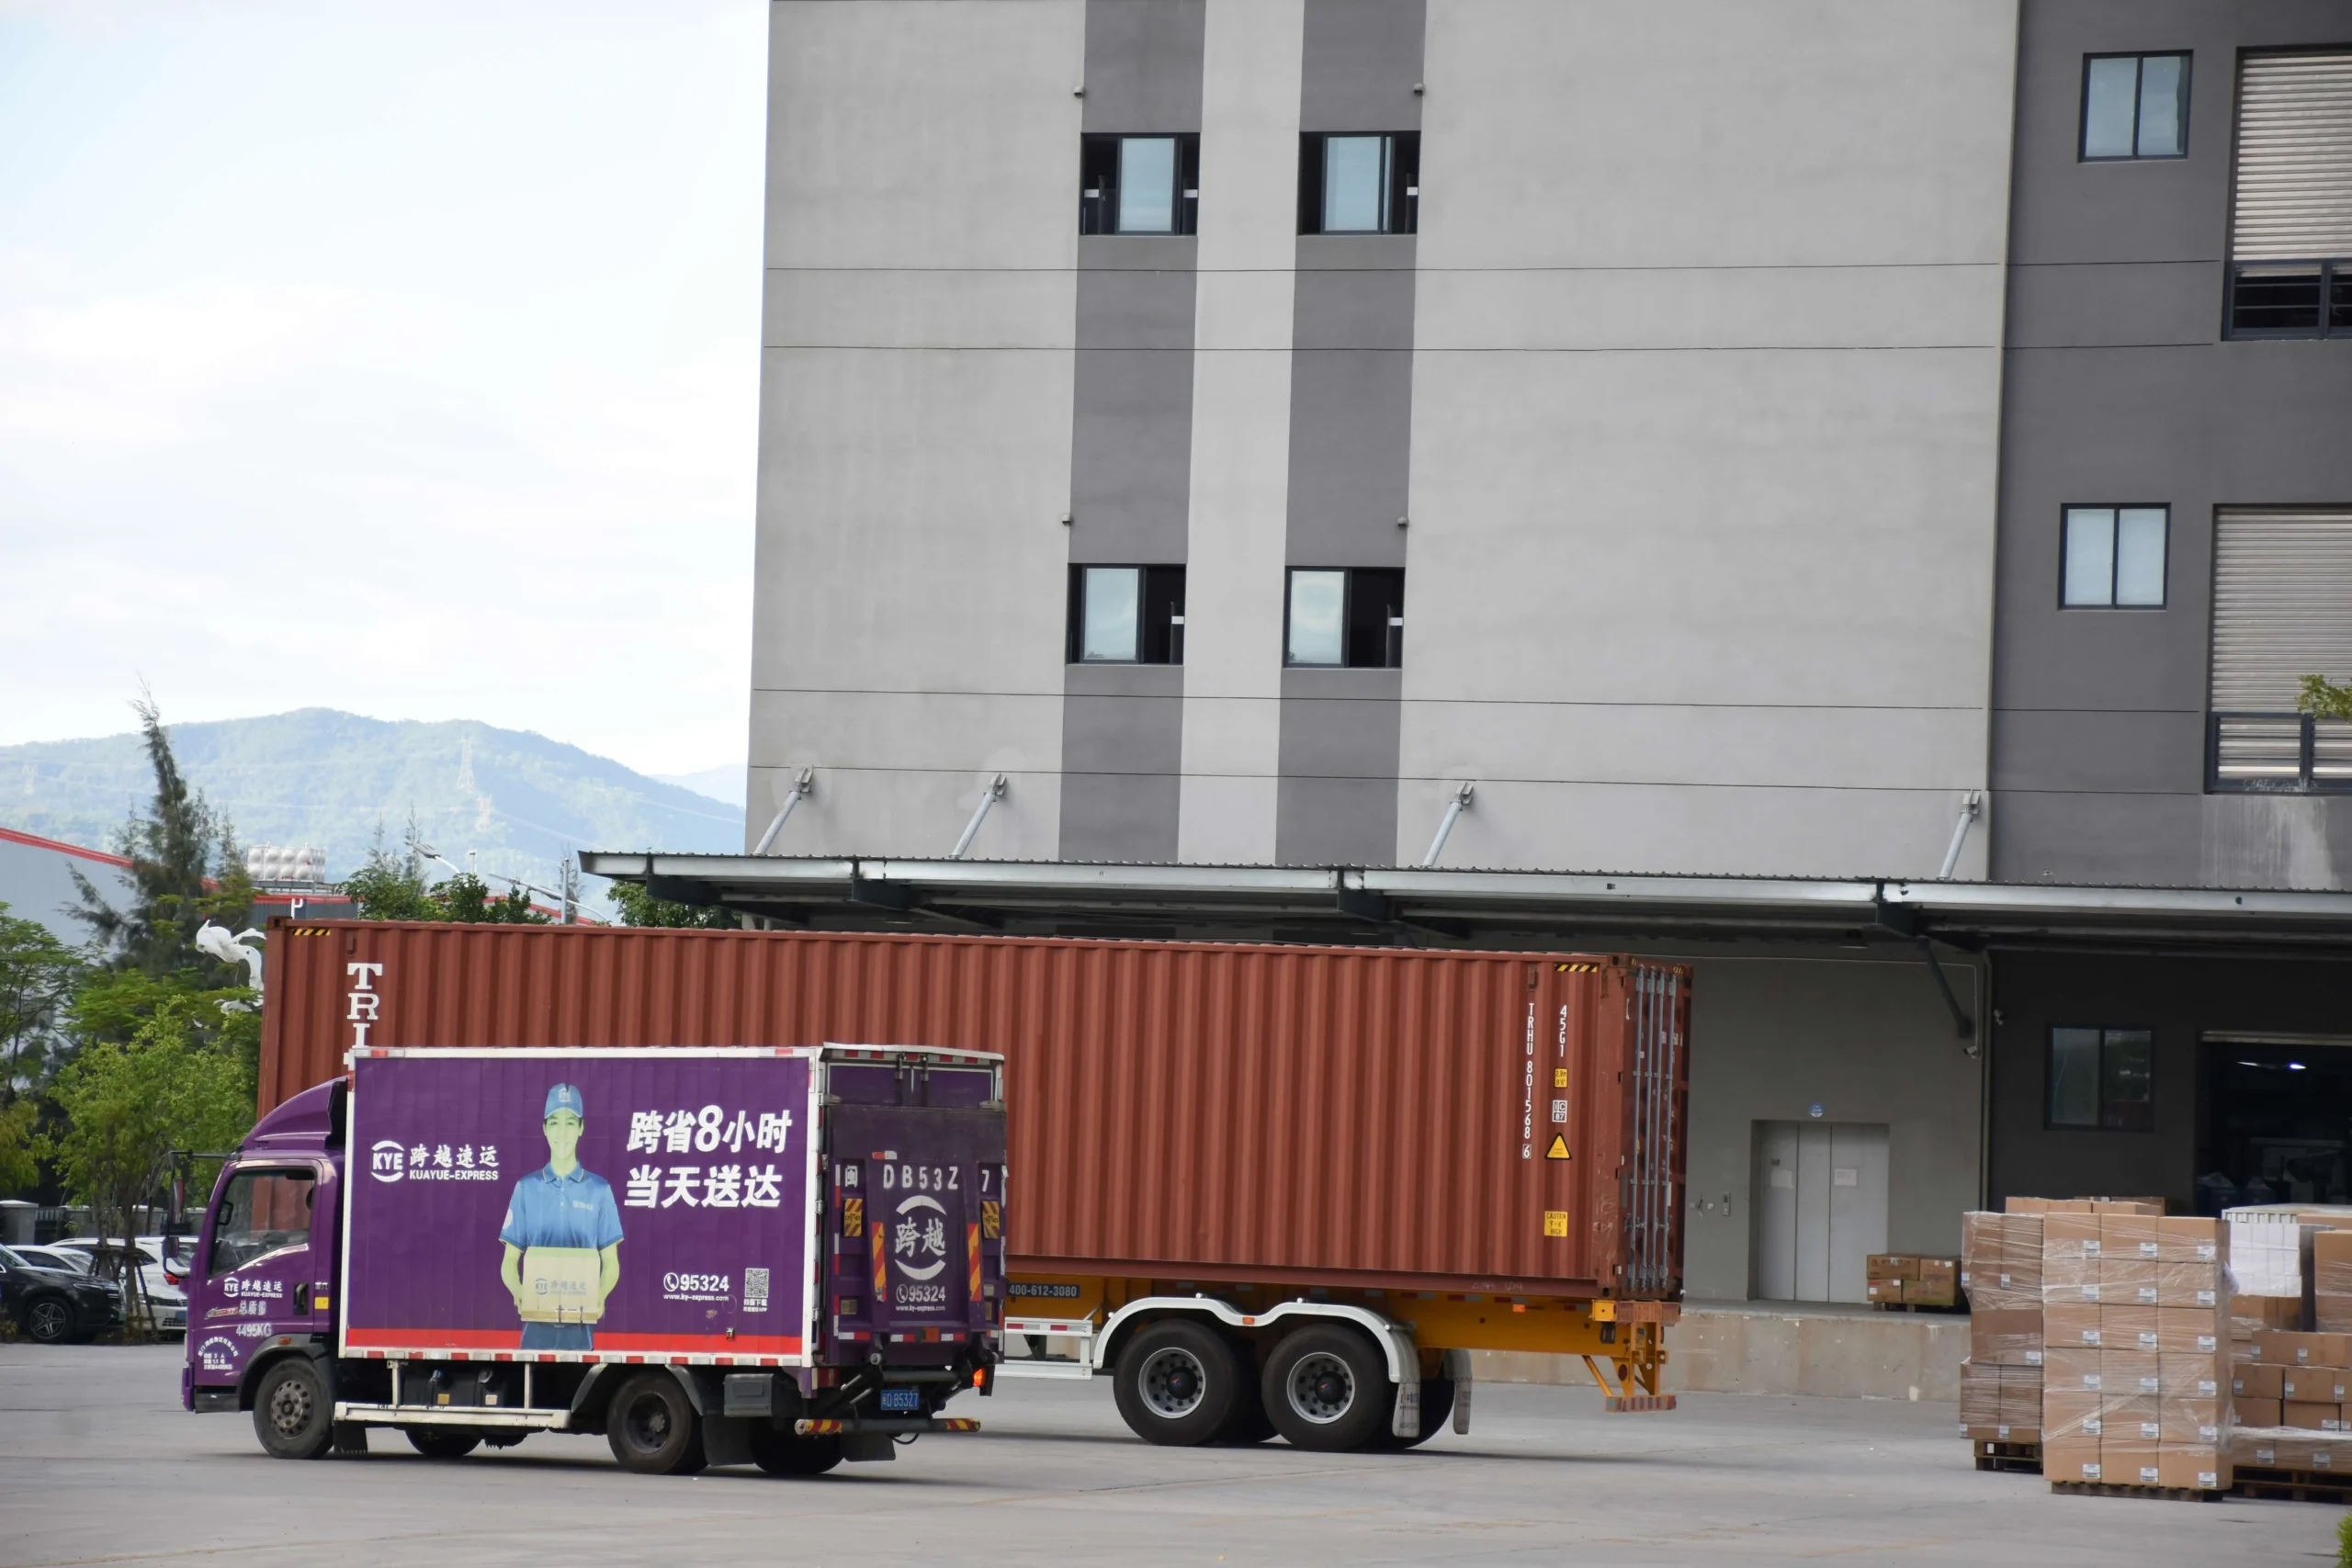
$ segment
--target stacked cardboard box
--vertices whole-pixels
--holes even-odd
[[[1871,1255],[1867,1260],[1868,1299],[1874,1303],[1923,1305],[1950,1307],[1957,1303],[1959,1263],[1953,1258],[1899,1255]]]
[[[2041,1275],[2042,1223],[2041,1215],[1975,1212],[1964,1214],[1959,1284],[1966,1291],[1971,1307],[1971,1355],[1962,1370],[1962,1428],[1972,1440],[2038,1444],[2042,1438],[2043,1356]]]
[[[2237,1464],[2300,1471],[2352,1470],[2352,1334],[2264,1329],[2254,1336],[2255,1359],[2231,1368],[2236,1427],[2232,1448]]]
[[[2330,1229],[2319,1231],[2312,1236],[2313,1325],[2317,1331],[2331,1333],[2352,1333],[2352,1229]]]
[[[2229,1328],[2218,1223],[2210,1219],[2173,1218],[2102,1204],[2090,1213],[2053,1212],[2043,1215],[2044,1362],[2044,1472],[2052,1480],[2199,1489],[2228,1488]]]

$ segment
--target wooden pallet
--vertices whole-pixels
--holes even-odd
[[[2052,1492],[2086,1495],[2111,1496],[2191,1502],[2218,1502],[2228,1496],[2227,1493],[2187,1488],[2099,1483],[2055,1481],[2050,1483]]]
[[[2241,1495],[2250,1497],[2341,1504],[2352,1501],[2352,1474],[2242,1466],[2235,1469],[2235,1488]]]
[[[2035,1443],[1978,1440],[1973,1443],[1975,1468],[1981,1472],[2021,1472],[2038,1474],[2042,1472],[2041,1445]]]

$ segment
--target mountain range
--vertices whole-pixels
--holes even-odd
[[[739,852],[743,846],[743,807],[538,735],[471,721],[382,721],[320,707],[266,716],[166,726],[185,775],[232,825],[239,844],[311,845],[322,852],[329,877],[340,880],[362,863],[378,835],[395,851],[413,819],[423,840],[457,865],[474,853],[479,870],[552,887],[566,852],[593,848]],[[141,737],[137,733],[0,747],[0,825],[93,848],[109,849],[125,820],[151,801],[154,784]]]

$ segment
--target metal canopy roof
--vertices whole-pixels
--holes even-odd
[[[1395,868],[1246,866],[702,855],[599,852],[582,855],[584,872],[643,885],[662,898],[723,907],[801,926],[1090,933],[1280,935],[1338,942],[1432,940],[1490,943],[1506,935],[1913,942],[1926,936],[1962,949],[2004,946],[2262,950],[2352,954],[2352,893],[1991,884],[1862,878],[1813,879]]]

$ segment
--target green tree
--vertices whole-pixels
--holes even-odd
[[[232,976],[193,945],[196,931],[207,919],[240,923],[251,910],[253,893],[228,823],[218,816],[180,771],[155,703],[144,696],[132,705],[141,720],[157,792],[144,813],[132,818],[118,836],[118,852],[130,860],[130,902],[119,909],[79,871],[73,873],[84,904],[74,914],[87,926],[108,965],[161,976],[193,971],[200,980],[218,986]]]
[[[526,925],[549,923],[550,917],[532,907],[526,888],[514,884],[505,895],[495,895],[487,881],[469,873],[458,873],[437,884],[427,882],[424,861],[413,824],[410,826],[402,852],[396,854],[386,848],[380,824],[367,861],[341,888],[357,905],[362,919],[458,922]]]
[[[41,1138],[42,1153],[54,1161],[71,1193],[91,1204],[99,1237],[130,1239],[138,1233],[140,1214],[161,1195],[176,1151],[224,1150],[233,1147],[252,1123],[254,1096],[244,1066],[212,1027],[220,1010],[208,997],[180,996],[164,999],[128,1040],[96,1040],[85,1045],[56,1077],[50,1093],[62,1114],[62,1126]],[[152,1318],[134,1269],[124,1279],[126,1319],[132,1333],[151,1331]],[[208,1187],[213,1170],[193,1173]]]
[[[627,926],[701,929],[736,929],[739,923],[733,912],[718,906],[699,906],[657,898],[641,885],[616,881],[610,894],[619,912],[621,922]]]
[[[2322,718],[2352,719],[2352,683],[2334,684],[2323,676],[2314,674],[2303,677],[2298,705],[2300,711]]]
[[[0,904],[0,1194],[17,1195],[39,1185],[38,1134],[43,1086],[62,1052],[66,1009],[87,967],[81,955],[64,945],[40,922],[9,917],[6,904]]]

